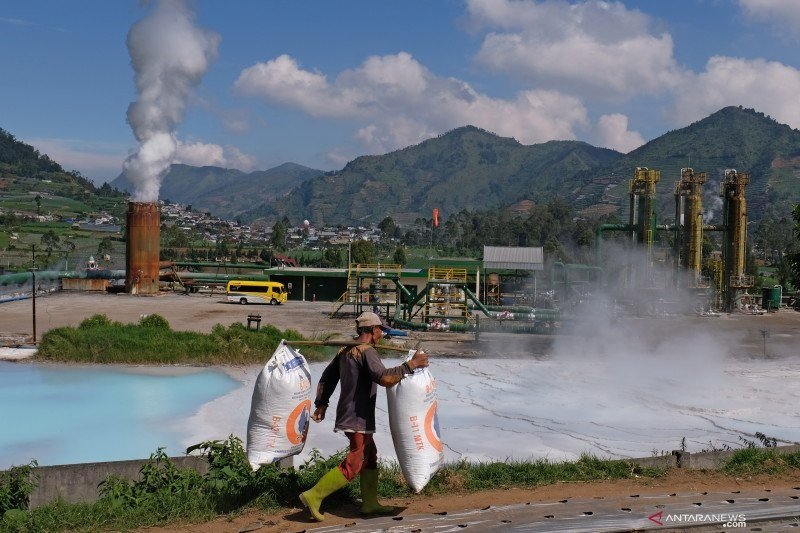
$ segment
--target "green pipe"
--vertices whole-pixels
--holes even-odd
[[[411,311],[415,305],[417,305],[420,300],[426,296],[428,290],[428,286],[426,285],[427,286],[423,288],[423,290],[418,293],[416,298],[409,303],[407,307],[408,307],[409,311]]]
[[[537,308],[522,306],[507,306],[485,305],[486,309],[489,311],[506,311],[520,313],[527,313],[534,312]],[[474,306],[467,306],[470,310],[474,310]]]
[[[482,321],[480,325],[480,332],[499,332],[506,333],[529,334],[539,334],[554,333],[544,325],[540,324],[522,324],[513,322],[493,321]]]
[[[474,293],[471,292],[469,288],[464,285],[463,289],[468,298],[472,300],[475,304],[477,308],[483,312],[487,316],[489,316],[489,310],[485,306]]]
[[[269,281],[270,277],[268,275],[250,274],[222,274],[203,272],[174,272],[178,279],[189,279],[226,280],[266,281]]]
[[[635,226],[631,224],[601,224],[596,230],[595,248],[597,265],[601,265],[601,254],[602,236],[605,231],[635,231]]]
[[[413,322],[395,318],[392,325],[407,329],[418,331],[467,332],[474,330],[474,326],[470,324],[452,323],[436,327],[426,323]]]
[[[490,312],[490,317],[496,319],[510,319],[519,321],[522,320],[531,321],[535,320],[560,321],[562,318],[559,312],[551,310],[546,310],[542,311],[539,311],[527,313],[523,313],[502,311],[496,311]]]
[[[570,288],[568,276],[568,270],[589,270],[596,271],[598,277],[598,281],[602,286],[603,278],[603,269],[598,266],[575,264],[565,264],[559,261],[552,263],[551,272],[551,287],[556,287],[555,272],[555,267],[561,267],[563,271],[563,292],[565,299],[569,294],[569,288]]]
[[[408,289],[398,280],[400,279],[393,278],[389,278],[390,280],[394,282],[397,287],[406,298],[407,301],[411,301],[412,295]]]
[[[521,320],[530,321],[534,320],[537,317],[531,313],[522,313],[500,312],[490,312],[490,317],[496,319],[512,320],[521,321]]]
[[[245,269],[257,269],[262,270],[266,268],[270,268],[270,265],[263,263],[258,264],[248,263],[243,264],[233,263],[202,262],[175,261],[173,264],[180,267],[190,267],[213,268],[222,268]]]
[[[544,319],[557,320],[561,319],[561,311],[554,309],[539,308],[520,306],[494,306],[490,305],[486,307],[493,317],[496,313],[494,312],[509,312],[515,314],[522,314],[526,315],[533,314],[538,318]]]
[[[84,278],[113,279],[121,279],[125,277],[125,270],[97,270],[95,271],[37,271],[36,276],[37,280],[46,280],[50,281],[63,278],[77,279]],[[22,285],[30,282],[32,277],[30,272],[21,272],[19,273],[0,275],[0,285],[12,285],[10,284]]]
[[[29,272],[19,272],[21,273],[9,274],[0,276],[0,285],[8,285],[12,284],[21,285],[31,282],[32,274]],[[42,280],[51,280],[58,279],[62,277],[73,277],[77,276],[77,273],[73,271],[68,272],[52,271],[36,271],[36,278]]]

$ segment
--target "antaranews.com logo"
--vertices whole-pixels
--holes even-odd
[[[746,515],[744,513],[734,514],[727,513],[715,514],[671,514],[660,511],[648,517],[649,520],[660,526],[684,523],[721,523],[722,527],[732,528],[743,527],[747,527]]]

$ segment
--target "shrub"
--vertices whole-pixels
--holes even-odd
[[[112,509],[126,508],[131,509],[163,500],[171,494],[183,498],[199,492],[202,480],[200,475],[192,470],[184,470],[178,469],[166,454],[163,448],[159,448],[140,469],[138,479],[132,482],[116,476],[110,476],[100,484],[99,489],[101,499],[110,504]]]
[[[160,315],[156,314],[152,314],[148,315],[145,315],[140,318],[139,325],[142,327],[165,330],[170,331],[171,329],[169,323],[165,318]]]
[[[142,318],[138,324],[124,324],[109,321],[104,315],[95,315],[85,320],[78,328],[70,327],[54,328],[44,334],[39,347],[38,358],[57,361],[75,361],[96,363],[173,364],[179,363],[196,364],[231,364],[262,363],[267,360],[282,338],[289,340],[303,340],[302,336],[294,330],[281,331],[273,326],[267,325],[258,331],[249,330],[239,322],[228,327],[218,324],[214,326],[210,334],[187,331],[172,331],[166,319],[156,314]],[[324,347],[304,347],[303,354],[311,361],[328,360],[335,350]]]
[[[0,516],[11,510],[23,510],[27,509],[30,495],[36,486],[36,481],[32,475],[32,469],[38,465],[35,460],[27,465],[15,466],[5,471],[0,472]]]
[[[83,320],[79,325],[79,329],[87,329],[99,327],[110,326],[112,325],[112,321],[104,314],[95,314]]]

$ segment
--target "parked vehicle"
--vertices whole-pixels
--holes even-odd
[[[228,302],[237,302],[243,305],[250,303],[267,303],[273,305],[279,305],[286,302],[288,294],[283,284],[278,282],[264,281],[248,281],[232,280],[227,283],[226,290],[226,294]]]

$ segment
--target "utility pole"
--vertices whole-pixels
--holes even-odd
[[[32,275],[32,318],[33,340],[34,346],[37,342],[36,317],[36,282],[35,273],[37,269],[35,265],[35,245],[33,244],[31,245],[32,255],[32,266],[29,270]]]
[[[762,336],[763,342],[763,353],[765,359],[767,357],[767,353],[766,340],[770,335],[770,331],[765,329],[761,329],[763,330],[760,330]]]

